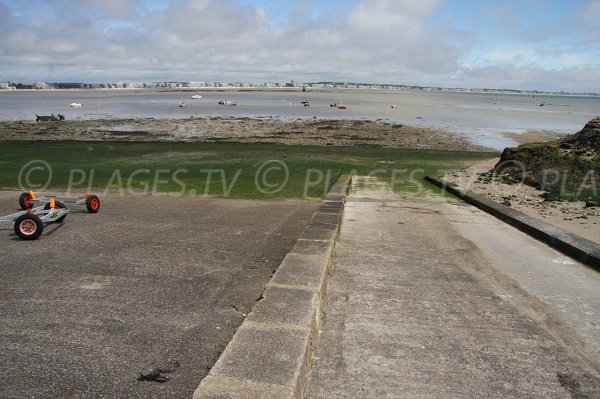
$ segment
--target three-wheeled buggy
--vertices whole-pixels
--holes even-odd
[[[6,216],[0,217],[0,224],[13,224],[14,230],[18,237],[24,240],[35,240],[41,235],[44,229],[44,225],[50,223],[58,223],[64,221],[67,215],[72,210],[65,204],[72,204],[81,206],[85,206],[89,213],[97,213],[100,208],[100,199],[95,195],[91,194],[87,194],[83,197],[36,196],[34,192],[30,190],[21,194],[19,198],[19,204],[23,211],[17,212]]]

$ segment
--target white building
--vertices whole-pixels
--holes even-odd
[[[39,89],[43,90],[48,89],[52,89],[53,87],[47,83],[38,81],[39,82],[36,82],[31,86],[35,89]]]
[[[11,85],[10,82],[0,82],[0,90],[16,90],[16,87]]]

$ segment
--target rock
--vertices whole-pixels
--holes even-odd
[[[586,124],[582,130],[574,135],[572,140],[565,140],[565,142],[577,142],[590,145],[591,146],[596,146],[600,145],[600,116],[593,119]]]
[[[139,381],[148,381],[153,382],[164,383],[170,380],[170,376],[163,375],[163,371],[159,368],[156,368],[140,374],[137,379]]]
[[[180,363],[176,360],[170,360],[165,364],[161,366],[153,368],[147,371],[140,374],[137,379],[139,381],[146,381],[162,383],[168,382],[171,378],[165,374],[173,373],[176,369],[180,367]]]
[[[525,144],[514,148],[505,148],[501,155],[499,162],[495,165],[493,172],[504,182],[511,184],[522,182],[533,187],[549,192],[571,194],[578,192],[583,183],[589,182],[589,173],[600,169],[600,117],[596,117],[587,123],[582,130],[574,134],[555,141]],[[587,197],[591,194],[585,191],[580,194]]]

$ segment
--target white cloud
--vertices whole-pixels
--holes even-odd
[[[600,55],[598,51],[575,48],[571,46],[529,47],[518,47],[509,46],[505,47],[498,47],[486,52],[479,54],[476,60],[470,62],[483,66],[509,64],[517,67],[536,66],[549,70],[558,70],[573,67],[579,65],[597,65],[600,61]]]
[[[0,3],[0,80],[26,81],[89,81],[170,79],[183,80],[353,80],[453,86],[487,86],[526,87],[539,83],[541,89],[558,86],[590,90],[587,78],[597,78],[598,66],[592,59],[598,55],[598,48],[582,49],[549,46],[506,48],[500,46],[470,61],[465,58],[476,43],[474,33],[453,31],[449,26],[432,30],[430,20],[441,4],[438,0],[361,0],[353,7],[316,19],[309,17],[310,9],[296,6],[286,24],[275,24],[265,8],[247,6],[235,0],[178,0],[165,5],[160,9],[144,9],[142,0],[112,0],[99,2],[90,0],[35,1],[45,3],[46,9],[41,10],[33,5],[20,16],[10,12],[10,7]]]
[[[348,26],[361,35],[373,35],[378,38],[386,38],[392,35],[395,40],[414,40],[424,36],[426,29],[425,23],[426,19],[435,8],[439,1],[435,0],[409,1],[411,0],[372,0],[362,2],[352,9],[348,17]]]
[[[55,3],[63,7],[62,10],[70,10],[71,13],[74,10],[81,10],[86,12],[101,13],[109,17],[119,19],[131,18],[136,15],[137,11],[142,8],[143,4],[142,0],[70,0],[54,0]]]

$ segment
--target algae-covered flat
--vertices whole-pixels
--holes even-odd
[[[340,174],[368,174],[392,181],[397,190],[416,190],[414,182],[427,174],[440,176],[449,170],[460,169],[483,159],[490,158],[496,154],[486,152],[403,149],[364,146],[354,147],[305,146],[272,144],[208,143],[108,142],[56,141],[5,141],[0,148],[0,187],[7,189],[21,189],[29,178],[31,185],[45,185],[49,188],[78,191],[92,189],[96,192],[111,191],[135,194],[170,193],[241,197],[293,198],[322,197]],[[44,161],[52,170],[51,180],[45,170],[33,170],[26,177],[23,169],[30,161]]]

